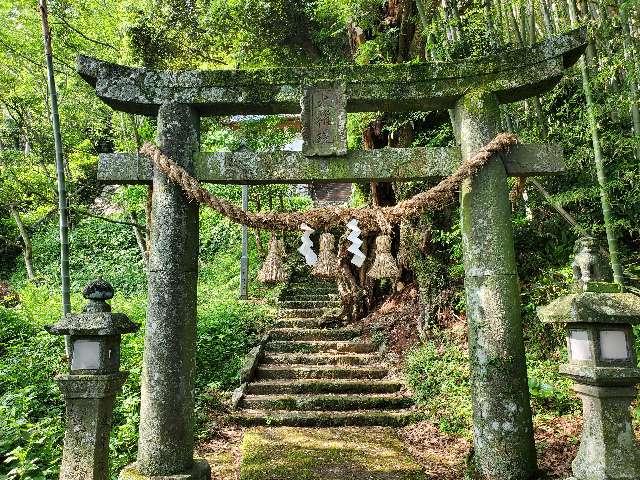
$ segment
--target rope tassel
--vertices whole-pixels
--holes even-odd
[[[388,235],[379,235],[376,239],[376,255],[372,267],[368,270],[367,275],[375,279],[389,278],[394,279],[399,277],[399,270],[395,260],[391,253],[391,237]]]
[[[284,249],[284,242],[280,240],[273,234],[269,243],[269,248],[267,256],[258,275],[258,280],[262,283],[266,283],[266,284],[283,282],[287,280],[288,276],[287,272],[284,267],[283,261]]]
[[[313,269],[312,273],[316,276],[323,278],[334,278],[336,275],[338,264],[338,260],[334,251],[335,245],[335,237],[330,233],[323,233],[320,238],[320,248],[318,260]]]

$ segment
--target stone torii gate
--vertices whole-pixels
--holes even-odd
[[[202,71],[156,71],[122,66],[80,56],[77,71],[96,91],[99,98],[116,110],[157,117],[157,140],[161,150],[202,182],[247,184],[278,183],[405,181],[446,176],[499,133],[499,105],[543,94],[559,82],[565,69],[574,64],[585,49],[585,31],[576,30],[524,49],[508,51],[501,55],[446,63]],[[520,309],[519,292],[506,177],[555,174],[563,170],[561,147],[553,145],[519,145],[507,156],[489,163],[474,179],[465,181],[461,194],[461,220],[467,300],[476,468],[489,479],[524,480],[532,477],[536,464]],[[149,292],[143,363],[140,433],[137,462],[123,471],[120,478],[202,479],[210,476],[206,463],[193,460],[193,378],[195,366],[198,235],[198,205],[188,202],[180,188],[168,182],[164,174],[153,170],[151,161],[136,154],[119,153],[100,155],[98,177],[101,182],[117,184],[153,184],[153,224],[149,270]],[[458,148],[405,148],[347,152],[345,134],[346,112],[377,111],[427,111],[453,108]],[[199,153],[199,119],[207,115],[300,113],[302,104],[304,152],[251,153]]]

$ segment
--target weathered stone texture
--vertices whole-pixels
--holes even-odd
[[[607,388],[576,384],[573,389],[583,401],[583,412],[584,426],[578,455],[572,464],[573,473],[578,480],[637,480],[640,476],[640,451],[637,447],[630,417],[630,404],[636,397],[636,388]]]
[[[307,156],[319,156],[344,155],[347,151],[347,134],[346,127],[347,121],[345,88],[343,84],[331,85],[320,84],[305,88],[301,101],[301,117],[303,142],[302,153]]]
[[[475,178],[464,182],[461,193],[461,221],[467,303],[474,431],[475,467],[483,477],[504,480],[528,480],[536,470],[536,460],[520,312],[519,291],[511,224],[511,213],[505,169],[501,161],[496,159],[484,168]],[[494,137],[499,121],[498,102],[494,95],[473,91],[458,104],[455,115],[457,122],[463,158],[470,156]]]
[[[103,100],[117,110],[154,116],[160,105],[167,101],[190,104],[196,107],[201,115],[242,114],[299,113],[299,101],[306,86],[318,80],[344,84],[347,97],[347,111],[421,111],[452,108],[467,91],[479,88],[494,92],[501,103],[517,101],[543,93],[553,87],[560,79],[565,68],[573,65],[586,46],[584,30],[576,30],[552,38],[531,47],[502,53],[498,55],[453,62],[433,62],[420,64],[374,65],[361,66],[343,65],[303,68],[287,68],[244,70],[184,71],[165,72],[125,67],[82,56],[78,58],[78,72],[92,85]]]
[[[211,477],[211,469],[207,461],[200,459],[194,459],[190,468],[182,473],[170,475],[146,475],[141,472],[137,464],[135,463],[124,468],[119,475],[119,480],[209,480]]]
[[[198,154],[194,159],[194,176],[203,183],[235,183],[242,184],[336,182],[389,181],[413,181],[449,176],[461,163],[460,148],[438,147],[390,148],[347,152],[344,156],[308,157],[301,152],[278,151],[274,152],[219,152]],[[562,148],[558,145],[517,145],[502,159],[508,176],[535,176],[561,173],[565,168],[562,156]],[[131,184],[148,184],[152,181],[153,170],[149,159],[135,154],[118,153],[99,155],[98,180],[104,183]]]
[[[136,470],[149,477],[178,475],[190,471],[193,466],[193,377],[195,365],[198,231],[198,206],[187,201],[180,188],[170,183],[161,172],[154,172],[152,212],[154,225],[152,233],[149,275],[149,306],[147,316],[143,365],[140,430]],[[160,148],[187,170],[192,170],[192,158],[198,147],[198,115],[186,104],[166,104],[160,108],[158,118],[158,141]]]
[[[629,324],[634,325],[640,323],[640,299],[637,295],[625,293],[606,293],[587,292],[580,294],[566,295],[555,300],[548,305],[538,308],[538,314],[544,323],[594,323],[617,324]]]
[[[62,463],[60,473],[60,480],[107,480],[109,476],[109,440],[113,407],[115,396],[120,390],[128,374],[120,373],[111,375],[61,375],[56,378],[66,402],[66,427]]]
[[[71,335],[75,336],[86,335],[103,336],[116,335],[138,331],[139,326],[130,321],[126,315],[120,313],[100,312],[91,312],[93,313],[70,314],[66,316],[57,324],[45,327],[48,332],[55,335]]]

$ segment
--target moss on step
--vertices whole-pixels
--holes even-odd
[[[394,393],[402,390],[402,384],[396,381],[344,380],[337,380],[322,379],[318,380],[296,380],[256,382],[247,386],[247,393],[252,394],[282,394],[339,393],[345,394],[350,393]]]
[[[363,427],[380,426],[387,426],[396,427],[403,426],[420,421],[423,417],[422,413],[412,410],[364,410],[346,412],[342,411],[297,411],[275,410],[244,410],[236,414],[229,415],[229,420],[235,424],[245,426],[268,426],[323,427],[336,427],[359,426]]]
[[[243,457],[240,472],[240,480],[414,480],[427,480],[421,468],[409,455],[392,428],[335,428],[323,429],[285,428],[255,428],[246,432],[242,443]]]
[[[244,397],[243,404],[244,408],[257,409],[284,410],[328,411],[348,411],[368,409],[395,409],[409,407],[412,403],[411,397],[395,394],[358,394],[354,395],[344,394],[328,394],[324,393],[317,395],[310,394],[300,395],[249,395]]]
[[[369,342],[330,341],[272,341],[267,344],[266,348],[266,352],[292,353],[327,353],[331,352],[336,353],[340,352],[357,353],[374,353],[376,349],[375,345]]]

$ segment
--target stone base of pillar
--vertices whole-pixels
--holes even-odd
[[[118,479],[121,480],[211,480],[211,469],[208,463],[202,459],[194,459],[193,466],[189,472],[171,475],[149,476],[143,475],[137,468],[135,463],[124,468],[120,473]]]

